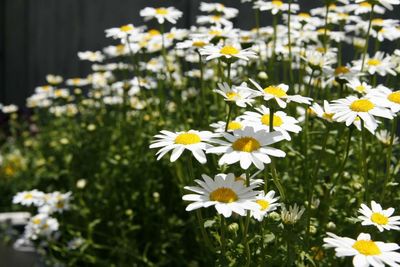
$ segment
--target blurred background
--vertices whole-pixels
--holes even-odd
[[[138,26],[144,23],[139,14],[140,10],[145,7],[174,6],[184,12],[184,16],[175,27],[187,27],[194,24],[201,0],[68,0],[63,1],[49,0],[0,0],[0,6],[1,13],[0,20],[1,35],[0,42],[0,103],[23,105],[26,98],[33,92],[35,87],[45,84],[45,75],[50,73],[61,75],[68,78],[86,76],[89,72],[90,63],[78,61],[77,51],[93,50],[100,50],[107,45],[113,44],[113,40],[104,38],[104,29],[131,23]],[[254,25],[254,17],[250,3],[241,4],[241,0],[226,0],[224,1],[204,1],[208,2],[218,2],[240,9],[240,14],[235,21],[235,26],[250,30]],[[313,7],[322,5],[322,1],[298,0],[303,12]],[[400,18],[400,9],[398,5],[393,12],[387,14],[394,18]],[[267,24],[269,19],[266,11],[262,17],[262,25]]]

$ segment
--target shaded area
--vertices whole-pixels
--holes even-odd
[[[34,253],[28,252],[23,252],[15,251],[14,249],[7,246],[1,243],[0,244],[0,267],[29,267],[34,266],[36,267],[43,266],[39,264],[39,259]]]

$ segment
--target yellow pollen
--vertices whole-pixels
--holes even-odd
[[[325,28],[321,28],[317,30],[317,33],[320,34],[325,34],[325,30],[326,31],[326,34],[329,35],[330,34],[330,30],[328,29],[324,30],[326,29]]]
[[[281,7],[283,4],[283,2],[278,0],[274,0],[273,2],[272,0],[272,5],[279,7]]]
[[[222,32],[217,30],[213,30],[209,31],[209,34],[212,35],[218,36],[222,35]]]
[[[235,92],[227,92],[226,95],[228,99],[229,100],[233,100],[238,97],[239,97],[239,94]]]
[[[264,89],[264,91],[265,93],[270,94],[274,96],[279,98],[286,97],[287,95],[285,91],[279,87],[275,86],[270,86]]]
[[[324,119],[332,121],[333,119],[334,114],[332,113],[328,113],[324,112],[322,116]]]
[[[214,15],[216,16],[212,16],[212,19],[215,21],[220,21],[221,20],[221,16],[220,16]]]
[[[383,19],[379,18],[375,19],[373,19],[372,22],[373,25],[378,25],[378,26],[382,24],[384,21]]]
[[[360,8],[361,7],[370,8],[372,7],[371,4],[370,4],[367,2],[363,2],[359,3]]]
[[[59,89],[60,90],[55,90],[55,92],[54,93],[56,97],[61,97],[63,92],[63,91]],[[79,83],[79,79],[78,81],[75,82],[74,80],[74,83]]]
[[[336,9],[337,5],[336,7],[336,4],[330,4],[329,7],[329,9]]]
[[[345,74],[350,72],[349,68],[348,68],[344,66],[339,66],[341,67],[337,67],[335,70],[335,75]]]
[[[267,209],[268,209],[268,208],[270,204],[268,201],[261,199],[257,200],[256,199],[256,203],[260,205],[260,210],[263,211]]]
[[[52,88],[48,85],[44,85],[46,86],[42,86],[42,90],[47,91],[48,91]]]
[[[387,99],[392,102],[399,104],[400,104],[400,91],[396,91],[388,95]]]
[[[231,46],[227,45],[229,46],[224,46],[220,51],[221,54],[226,55],[237,55],[239,52],[239,50],[232,46]]]
[[[201,139],[197,134],[193,133],[180,133],[175,139],[175,144],[188,145],[195,144],[201,142]]]
[[[283,123],[283,121],[281,117],[274,114],[273,117],[273,127],[280,127]],[[270,124],[270,114],[264,114],[261,119],[262,124],[269,126]]]
[[[124,53],[125,47],[125,45],[121,44],[119,45],[118,45],[115,47],[118,54],[120,54]]]
[[[165,8],[158,8],[154,11],[156,11],[156,14],[161,15],[166,15],[170,12]]]
[[[358,251],[360,253],[367,256],[380,255],[381,253],[381,252],[378,246],[373,241],[369,240],[357,240],[353,245],[352,247]]]
[[[232,121],[228,123],[228,130],[232,130],[231,131],[240,129],[242,128],[242,124],[241,123],[234,121]]]
[[[374,104],[370,101],[366,99],[358,99],[360,100],[356,100],[351,103],[350,108],[352,111],[359,112],[367,112],[374,108]]]
[[[369,59],[367,63],[368,65],[373,66],[377,66],[381,64],[381,61],[377,59]]]
[[[33,197],[34,196],[30,193],[26,193],[28,194],[25,194],[24,199],[28,200],[26,199],[32,199]]]
[[[380,225],[384,225],[388,224],[389,220],[388,217],[387,217],[380,213],[373,213],[371,216],[371,221],[375,223]]]
[[[306,13],[299,13],[298,16],[302,18],[306,18],[306,19],[311,17],[310,14]]]
[[[32,220],[32,223],[36,225],[39,225],[41,222],[41,220],[37,218],[36,218]]]
[[[152,29],[148,31],[148,34],[152,36],[156,36],[161,35],[160,31],[159,31],[155,29]]]
[[[229,188],[228,188],[223,187],[219,188],[210,193],[209,199],[212,201],[216,201],[224,203],[230,203],[234,202],[238,200],[238,196],[237,195],[233,190]]]
[[[316,51],[320,52],[321,53],[326,53],[326,49],[322,47],[318,47],[317,49],[316,47]]]
[[[120,29],[122,32],[129,32],[133,30],[135,28],[131,25],[123,25],[125,26],[121,26]]]
[[[251,137],[244,137],[237,139],[232,145],[233,149],[237,151],[247,152],[249,153],[259,149],[261,146],[260,144],[255,138]]]
[[[207,44],[205,42],[201,41],[195,41],[191,44],[195,47],[203,47]]]
[[[366,89],[365,86],[361,85],[358,86],[357,87],[356,85],[355,90],[361,93],[363,93],[365,90]]]

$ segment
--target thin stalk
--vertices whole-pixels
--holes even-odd
[[[289,80],[290,88],[293,88],[293,84],[294,80],[293,81],[292,63],[293,59],[292,56],[292,52],[291,33],[291,14],[292,0],[289,0],[288,15],[288,36],[289,62]]]
[[[367,162],[366,160],[367,156],[366,152],[365,127],[364,122],[365,121],[361,120],[361,133],[362,137],[361,140],[362,146],[361,153],[360,157],[361,157],[363,171],[364,185],[365,189],[364,194],[364,199],[365,203],[368,203],[369,198],[368,191],[368,175]]]
[[[329,7],[329,3],[327,3],[326,6],[325,18],[324,27],[323,46],[324,44],[324,53],[328,52],[327,51],[327,31],[328,23]]]
[[[221,221],[221,264],[225,262],[226,246],[226,223],[225,218],[221,213],[220,217]]]
[[[364,65],[366,56],[368,49],[369,38],[372,24],[372,22],[374,14],[374,4],[372,4],[370,15],[369,23],[366,38],[366,40],[363,53],[362,60],[361,68],[361,72],[363,72],[364,68]]]
[[[246,255],[247,260],[246,263],[246,267],[250,266],[251,264],[251,256],[249,244],[248,239],[248,233],[250,218],[250,211],[247,211],[246,217],[243,234],[243,239]],[[250,185],[250,172],[248,171],[246,171],[246,186],[249,187]]]
[[[228,115],[226,120],[225,131],[226,133],[228,130],[228,128],[232,113],[233,108],[233,104],[229,103],[228,104]]]
[[[344,169],[348,159],[350,148],[351,139],[352,135],[353,128],[350,128],[349,131],[348,137],[346,143],[346,147],[344,155],[340,165],[339,170],[337,176],[333,179],[333,183],[332,186],[329,191],[331,192],[332,191],[334,186],[339,182],[344,172]]]
[[[386,163],[386,171],[385,178],[383,186],[383,188],[381,196],[381,202],[385,197],[387,185],[391,179],[391,162],[393,146],[394,139],[396,134],[398,119],[399,118],[395,117],[392,122],[391,134],[390,139],[390,143],[388,149]]]

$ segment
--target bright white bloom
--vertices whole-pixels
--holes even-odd
[[[258,9],[261,11],[266,11],[271,10],[271,12],[274,16],[280,12],[288,11],[289,7],[289,4],[282,2],[284,1],[277,0],[267,1],[259,0],[254,3],[254,9]],[[299,5],[297,4],[292,4],[291,8],[291,12],[294,13],[299,10]]]
[[[166,7],[168,8],[162,7],[158,8],[146,7],[140,11],[140,16],[144,17],[145,21],[153,19],[156,18],[159,24],[164,24],[165,20],[173,24],[176,24],[177,20],[184,14],[182,12],[173,7]]]
[[[254,202],[254,198],[259,192],[253,190],[256,185],[251,185],[247,188],[242,181],[236,181],[233,172],[228,174],[217,174],[213,179],[204,174],[202,176],[203,180],[196,179],[195,182],[200,186],[186,186],[185,189],[193,192],[196,194],[188,194],[183,196],[182,199],[186,201],[190,201],[194,202],[187,206],[186,211],[191,211],[202,207],[206,208],[211,206],[215,206],[217,212],[225,217],[230,217],[233,212],[242,216],[246,216],[246,210],[254,210],[258,209],[258,204]]]
[[[120,27],[114,28],[109,29],[105,30],[106,34],[106,37],[111,37],[115,39],[126,39],[129,35],[138,34],[140,31],[131,24],[127,24]]]
[[[229,59],[242,59],[247,61],[250,59],[257,58],[257,54],[249,48],[245,49],[242,49],[238,46],[228,45],[222,46],[224,45],[218,45],[216,46],[212,45],[208,45],[201,49],[200,50],[201,55],[206,56],[206,60],[210,60],[218,58]]]
[[[95,52],[90,51],[86,51],[84,52],[78,52],[78,57],[82,60],[87,60],[91,62],[102,62],[105,58],[103,54],[99,51],[93,51]]]
[[[38,209],[39,213],[43,213],[50,214],[57,212],[61,213],[66,210],[70,209],[71,192],[68,192],[64,194],[57,191],[51,193],[45,194],[44,199],[45,200],[43,205]]]
[[[221,13],[225,16],[224,17],[229,19],[235,17],[236,17],[239,12],[239,10],[235,8],[230,7],[226,7],[226,6],[220,3],[211,3],[201,2],[200,5],[200,11],[210,13]]]
[[[347,84],[348,87],[358,93],[363,95],[368,94],[371,90],[372,88],[373,87],[364,81],[360,81],[359,79],[352,79],[354,80],[350,80]]]
[[[350,96],[343,99],[334,100],[332,105],[332,110],[335,114],[334,113],[333,120],[340,122],[345,122],[346,126],[348,126],[355,122],[358,117],[364,122],[366,128],[372,129],[374,131],[377,127],[377,122],[374,116],[382,117],[389,119],[393,119],[391,111],[377,104],[376,98],[358,98],[354,96]]]
[[[353,266],[358,267],[367,267],[371,265],[375,267],[381,267],[386,264],[390,266],[399,266],[397,262],[400,262],[400,253],[394,251],[400,248],[396,243],[387,243],[371,240],[370,234],[360,233],[356,240],[346,237],[341,237],[331,233],[327,233],[328,237],[324,238],[324,248],[334,248],[337,257],[353,256]]]
[[[243,128],[248,125],[240,118],[236,118],[228,123],[228,126],[227,131],[232,131],[240,129],[244,129]],[[220,133],[225,132],[226,124],[226,122],[222,121],[218,121],[217,123],[213,123],[209,125],[216,130],[213,130],[217,133]]]
[[[400,111],[400,90],[398,91],[394,91],[394,92],[388,88],[382,85],[379,85],[376,90],[371,91],[369,95],[372,97],[376,98],[377,103],[385,107],[390,108],[393,113],[396,113]]]
[[[273,130],[276,131],[281,132],[283,136],[286,140],[290,141],[291,139],[289,132],[298,133],[301,131],[301,127],[297,125],[298,121],[294,118],[290,116],[288,116],[285,112],[281,111],[276,111],[273,116]],[[270,109],[263,105],[256,109],[257,112],[248,111],[243,115],[241,117],[245,122],[255,127],[256,128],[260,128],[269,131],[270,123]]]
[[[51,85],[57,85],[62,83],[63,81],[63,77],[58,75],[49,74],[47,75],[46,76],[46,81]]]
[[[203,15],[197,17],[197,23],[201,25],[208,24],[216,25],[217,26],[232,27],[233,25],[233,23],[227,19],[219,15]]]
[[[59,226],[57,219],[50,217],[46,214],[42,213],[40,213],[31,218],[28,224],[26,225],[24,235],[28,238],[34,240],[35,240],[42,236],[49,238],[54,232],[58,230]]]
[[[323,53],[315,50],[307,50],[304,56],[301,56],[302,59],[307,62],[311,69],[319,69],[319,70],[327,68],[336,63],[337,59],[336,54],[332,52]]]
[[[294,224],[298,222],[301,218],[305,210],[305,209],[302,205],[301,207],[299,206],[295,203],[293,206],[289,206],[289,210],[287,210],[285,205],[282,205],[281,216],[282,221],[286,224]]]
[[[39,207],[37,206],[41,206],[44,202],[44,198],[45,194],[42,192],[35,189],[30,191],[25,191],[17,193],[13,198],[13,204],[19,204],[25,206],[29,206],[33,205]]]
[[[362,221],[362,225],[366,226],[368,225],[372,225],[376,226],[381,233],[385,230],[389,230],[393,229],[396,230],[400,230],[400,216],[392,216],[395,210],[394,208],[390,208],[383,210],[380,204],[376,203],[375,201],[371,201],[371,209],[363,203],[358,211],[363,215],[358,217]]]
[[[382,129],[384,130],[377,131],[375,135],[379,141],[383,143],[385,145],[390,145],[391,141],[391,135],[389,131]],[[393,145],[395,145],[399,144],[399,138],[396,136],[394,136],[393,143]]]
[[[376,0],[372,1],[366,1],[368,2],[375,3],[373,4],[378,3],[380,5],[381,5],[390,10],[393,10],[393,5],[398,5],[400,4],[400,0]],[[357,0],[354,2],[358,3],[363,2],[366,0]]]
[[[318,117],[330,122],[331,122],[334,120],[332,119],[334,114],[332,110],[331,106],[328,101],[324,100],[323,107],[322,107],[317,103],[315,102],[310,108],[311,111],[315,113]]]
[[[248,126],[243,129],[236,130],[232,133],[224,133],[223,136],[227,141],[219,140],[214,141],[220,145],[206,150],[207,153],[223,154],[219,161],[219,165],[227,164],[230,165],[239,162],[242,169],[248,169],[252,163],[259,169],[264,169],[264,164],[267,164],[271,162],[270,156],[279,157],[285,157],[285,151],[270,147],[267,146],[280,141],[284,138],[280,132],[274,132],[270,133],[263,130],[256,130],[252,127]]]
[[[237,106],[241,107],[245,107],[248,105],[252,106],[251,105],[255,100],[253,99],[254,95],[252,91],[253,90],[249,90],[246,83],[243,83],[239,86],[234,86],[234,85],[230,87],[227,83],[219,83],[218,86],[221,89],[217,90],[219,89],[212,90],[215,92],[223,96],[225,101],[230,102],[234,102]]]
[[[391,56],[385,56],[384,52],[378,51],[372,58],[367,55],[365,59],[364,66],[364,71],[368,72],[369,74],[373,75],[377,73],[381,76],[386,76],[387,73],[396,76],[396,72],[394,70],[396,66],[395,65],[391,60]],[[354,61],[353,60],[353,64],[355,68],[361,69],[362,61],[362,59]]]
[[[0,106],[2,112],[6,114],[14,113],[18,111],[18,106],[17,106],[13,104],[10,105]]]
[[[279,197],[274,198],[275,194],[275,191],[269,191],[266,195],[265,192],[261,192],[260,194],[256,196],[255,201],[259,206],[260,207],[256,210],[252,210],[251,214],[254,218],[261,222],[269,213],[277,209],[277,207],[281,205],[280,204],[274,202],[278,201]]]
[[[164,130],[160,134],[154,136],[158,139],[153,141],[149,148],[162,148],[155,154],[158,155],[157,160],[161,159],[166,153],[172,150],[170,161],[173,162],[177,160],[182,154],[185,149],[191,151],[194,157],[202,164],[206,163],[207,160],[203,150],[213,147],[211,145],[206,143],[206,142],[210,141],[214,134],[208,131],[202,131],[190,130],[186,132],[176,132],[176,133]]]
[[[287,104],[288,103],[293,101],[294,102],[306,104],[310,104],[312,99],[307,97],[305,97],[298,95],[288,95],[287,92],[289,88],[288,85],[282,84],[269,86],[263,89],[260,85],[251,79],[250,80],[252,83],[258,90],[257,94],[262,97],[267,101],[274,99],[281,108],[286,108]]]

